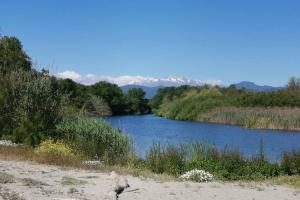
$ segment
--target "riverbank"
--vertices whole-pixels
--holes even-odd
[[[158,110],[155,114],[159,116],[168,118],[176,120],[186,120],[204,122],[223,124],[234,125],[240,126],[244,128],[253,129],[279,130],[288,131],[300,131],[300,108],[277,107],[273,108],[251,107],[219,107],[205,112],[201,112],[189,117],[182,116],[180,112],[174,114],[173,111]]]
[[[233,87],[224,88],[214,87],[181,87],[177,88],[167,88],[160,90],[156,96],[151,100],[152,110],[156,115],[178,120],[186,120],[218,123],[239,125],[246,128],[288,130],[295,131],[300,130],[300,98],[299,93],[293,92],[288,88],[274,92],[258,92],[243,90],[238,90]]]
[[[4,199],[8,196],[16,200],[41,200],[70,199],[107,200],[116,198],[113,192],[115,187],[114,178],[110,173],[103,172],[95,170],[86,170],[80,169],[38,164],[34,162],[23,161],[7,160],[0,159],[0,170],[2,175],[8,174],[12,181],[0,184],[0,200]],[[174,199],[182,200],[189,199],[209,199],[222,200],[227,199],[238,200],[242,199],[279,200],[284,199],[295,200],[299,198],[300,194],[300,190],[283,186],[277,185],[267,182],[216,182],[202,183],[169,181],[160,181],[153,179],[147,179],[143,177],[135,177],[128,175],[119,175],[127,180],[130,187],[126,189],[119,196],[119,200],[126,200],[143,199],[148,200],[165,199],[163,200]]]

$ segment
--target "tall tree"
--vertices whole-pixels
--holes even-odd
[[[1,74],[5,74],[13,70],[30,70],[32,65],[31,60],[30,58],[22,48],[22,45],[20,41],[15,37],[9,37],[5,36],[1,38],[0,39],[0,70]]]

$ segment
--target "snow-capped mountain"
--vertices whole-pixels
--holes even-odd
[[[120,76],[116,77],[108,76],[101,76],[92,74],[82,75],[76,72],[72,71],[67,71],[55,74],[57,77],[62,78],[68,78],[72,79],[77,82],[88,85],[93,84],[100,81],[105,81],[109,82],[114,83],[120,86],[129,85],[135,85],[151,87],[160,87],[179,86],[183,85],[200,86],[205,84],[216,85],[220,85],[222,81],[216,80],[207,80],[203,81],[191,79],[183,77],[170,76],[165,78],[157,78],[141,76]]]
[[[171,86],[175,86],[188,85],[199,86],[204,84],[204,82],[196,80],[189,79],[184,77],[180,77],[170,76],[171,77],[161,78],[143,77],[131,77],[131,79],[132,79],[128,85],[139,85],[151,87],[155,87],[162,86],[166,87]]]

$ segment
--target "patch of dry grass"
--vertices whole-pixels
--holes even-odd
[[[297,189],[300,189],[300,176],[282,176],[284,177],[275,178],[271,180],[271,183],[278,185],[286,185],[291,186]]]
[[[54,165],[65,167],[72,167],[81,169],[96,170],[109,173],[109,172],[114,171],[119,174],[126,175],[131,175],[136,177],[140,177],[142,179],[146,179],[148,178],[163,182],[170,181],[179,181],[176,177],[164,174],[155,174],[149,170],[143,169],[139,169],[132,167],[124,165],[112,165],[114,166],[106,165],[89,165],[83,164],[84,159],[79,157],[56,156],[44,155],[39,155],[35,153],[33,148],[21,146],[16,147],[0,146],[0,159],[11,160],[31,161],[43,164]]]
[[[33,148],[24,146],[13,147],[5,146],[1,146],[0,144],[0,157],[1,159],[10,160],[17,160],[34,161],[42,164],[46,164],[62,166],[73,167],[81,168],[85,168],[86,166],[82,164],[83,159],[76,157],[72,156],[65,156],[45,155],[40,155],[35,153]]]
[[[80,180],[72,177],[63,177],[62,182],[61,181],[62,185],[83,185],[88,183],[88,182],[84,180]]]
[[[274,129],[296,131],[300,131],[300,108],[278,107],[267,108],[259,107],[221,107],[219,108],[215,108],[208,112],[204,113],[200,113],[196,120],[201,121],[206,121],[216,123],[229,124],[238,125],[242,126],[246,128],[265,129]]]
[[[37,187],[41,188],[43,186],[47,186],[48,184],[42,182],[31,178],[26,178],[22,179],[22,181],[25,186],[32,187]]]

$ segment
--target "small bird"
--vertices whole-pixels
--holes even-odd
[[[118,198],[118,194],[119,195],[127,188],[131,186],[128,184],[128,180],[126,178],[122,177],[118,177],[116,183],[116,185],[114,191],[115,191]]]

